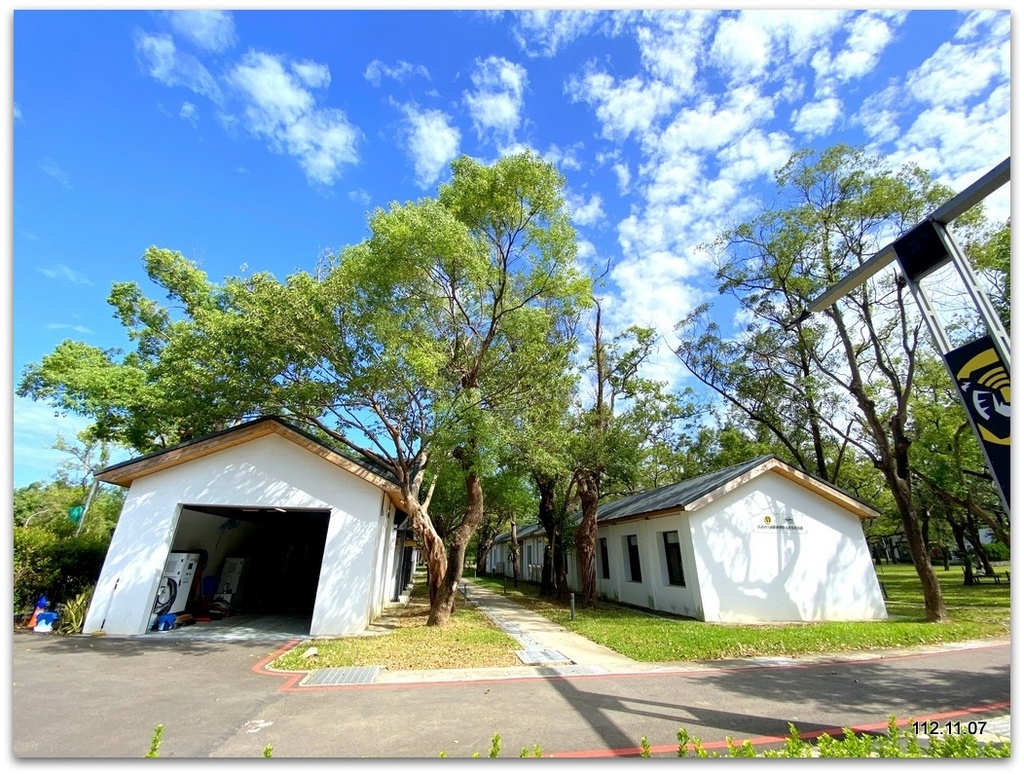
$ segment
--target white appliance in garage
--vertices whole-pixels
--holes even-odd
[[[192,587],[197,573],[200,555],[198,553],[170,552],[167,557],[157,593],[154,609],[155,614],[175,614],[183,612],[187,605]]]
[[[245,602],[246,584],[250,563],[250,558],[225,558],[215,599],[219,599],[231,605],[237,606]]]

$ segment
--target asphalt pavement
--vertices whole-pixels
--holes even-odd
[[[840,734],[844,727],[866,732],[884,730],[889,716],[938,732],[972,731],[987,740],[1010,740],[1010,648],[1008,639],[923,648],[821,655],[804,658],[760,658],[707,662],[641,663],[605,649],[496,594],[469,583],[467,596],[520,643],[523,665],[511,668],[429,671],[350,670],[279,673],[266,668],[276,655],[299,642],[293,634],[259,631],[246,637],[60,636],[17,630],[13,639],[12,750],[16,760],[42,758],[141,758],[149,749],[156,725],[163,725],[160,758],[257,758],[271,745],[273,758],[418,758],[487,756],[495,733],[501,736],[503,757],[539,747],[544,756],[635,756],[645,735],[655,755],[675,755],[677,731],[684,728],[714,750],[730,739],[777,747],[792,722],[803,735]]]

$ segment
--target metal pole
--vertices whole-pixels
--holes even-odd
[[[571,591],[570,596],[570,617],[571,621],[575,621],[575,595]]]
[[[76,537],[80,534],[93,496],[99,484],[99,480],[94,477],[93,481],[86,499],[76,532]]]

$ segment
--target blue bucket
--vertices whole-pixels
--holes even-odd
[[[158,616],[156,629],[159,631],[165,631],[173,629],[175,625],[177,616],[173,614],[166,614]]]
[[[59,618],[56,612],[44,612],[37,615],[37,624],[39,624],[51,626]]]

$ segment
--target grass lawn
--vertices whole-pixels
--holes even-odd
[[[284,654],[272,663],[271,668],[285,670],[306,670],[329,667],[356,666],[380,666],[394,670],[410,670],[493,667],[522,665],[515,652],[522,647],[507,635],[488,618],[470,606],[459,606],[445,629],[425,626],[429,609],[425,584],[417,584],[407,607],[386,616],[387,623],[395,628],[386,634],[357,636],[337,639],[308,641]],[[317,648],[317,657],[303,659],[302,655],[311,645]]]
[[[766,625],[726,625],[700,622],[604,602],[592,610],[577,610],[574,622],[566,605],[538,597],[536,585],[520,582],[517,590],[507,583],[507,596],[589,639],[639,661],[660,662],[836,652],[1001,637],[1010,635],[1010,585],[987,583],[964,588],[961,569],[955,565],[948,571],[936,567],[950,619],[942,624],[924,622],[921,587],[912,565],[882,565],[875,568],[888,593],[889,620],[878,622],[838,622]],[[424,627],[428,610],[423,585],[417,587],[409,607],[397,615],[397,628],[389,634],[314,641],[319,653],[312,661],[300,657],[312,643],[306,641],[274,662],[277,669],[311,669],[323,667],[380,665],[397,670],[491,667],[520,664],[513,652],[520,646],[470,606],[460,606],[446,629]],[[502,578],[481,578],[474,581],[500,593],[504,590]]]
[[[1010,585],[987,583],[964,588],[961,569],[953,565],[948,572],[936,567],[950,619],[942,624],[925,622],[921,587],[913,565],[876,565],[876,572],[887,590],[890,619],[878,622],[833,622],[790,624],[745,625],[707,623],[602,602],[594,610],[577,610],[575,621],[571,621],[567,606],[536,597],[536,585],[520,583],[518,590],[506,584],[510,596],[573,631],[636,660],[656,662],[820,653],[905,646],[1010,636]],[[494,591],[502,592],[501,578],[477,580]]]

